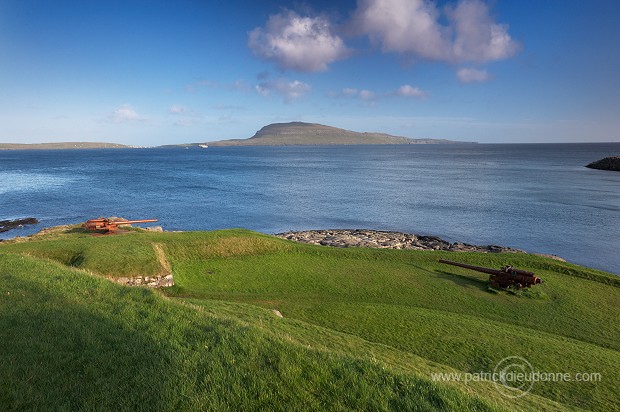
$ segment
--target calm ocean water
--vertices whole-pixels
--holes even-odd
[[[39,225],[3,233],[4,238],[27,235],[48,226],[80,222],[94,217],[115,215],[131,219],[157,218],[165,230],[209,230],[234,227],[242,227],[267,233],[320,228],[365,228],[437,235],[447,240],[478,244],[498,244],[536,252],[556,254],[572,262],[620,274],[620,173],[591,170],[582,166],[601,157],[620,154],[620,144],[494,145],[424,145],[390,146],[192,148],[122,149],[63,151],[0,151],[0,220],[33,216],[41,220]]]

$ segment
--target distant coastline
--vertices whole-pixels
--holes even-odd
[[[31,144],[9,143],[0,143],[0,150],[56,150],[79,149],[126,148],[132,148],[132,146],[114,143],[94,142],[59,142],[57,143],[39,143]]]
[[[263,127],[250,138],[175,144],[170,144],[150,147],[179,147],[183,148],[196,147],[202,148],[228,146],[308,146],[331,145],[399,145],[422,144],[476,144],[477,142],[456,141],[444,139],[424,138],[412,138],[377,132],[357,132],[320,124],[297,122],[275,123]],[[54,150],[138,148],[134,146],[101,142],[60,142],[56,143],[38,143],[32,144],[10,143],[0,143],[0,150]]]

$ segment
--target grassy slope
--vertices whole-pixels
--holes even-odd
[[[0,336],[4,346],[0,354],[0,404],[3,410],[300,410],[340,409],[397,410],[461,409],[493,410],[483,402],[452,389],[404,374],[382,370],[369,362],[351,357],[317,351],[275,339],[259,329],[169,301],[152,290],[123,287],[40,260],[0,254]]]
[[[568,406],[590,409],[618,409],[615,393],[620,374],[614,368],[620,361],[620,328],[616,318],[620,300],[617,278],[600,272],[527,255],[495,255],[355,249],[343,250],[297,244],[245,231],[224,231],[211,233],[143,234],[94,238],[77,233],[63,239],[2,245],[0,251],[44,257],[104,274],[121,276],[158,273],[161,269],[154,256],[153,244],[162,244],[178,285],[166,292],[170,296],[188,298],[218,320],[231,319],[255,333],[265,334],[279,344],[317,348],[332,356],[352,356],[361,361],[377,362],[391,372],[422,380],[432,372],[441,370],[490,371],[499,360],[507,356],[524,356],[541,372],[600,372],[604,380],[596,383],[537,383],[531,394],[514,401],[500,397],[490,384],[451,385],[478,395],[497,407],[532,409],[558,409],[548,398]],[[525,294],[489,293],[483,275],[435,263],[440,257],[457,258],[470,263],[495,267],[507,262],[539,273],[547,283]],[[246,303],[280,310],[286,319],[282,320]],[[431,388],[446,389],[446,384],[430,384]]]

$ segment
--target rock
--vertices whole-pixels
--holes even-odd
[[[613,171],[620,171],[620,156],[614,156],[610,157],[607,157],[589,164],[586,167],[594,169]]]
[[[283,318],[283,315],[278,310],[274,309],[272,309],[272,311],[277,317],[282,318]]]
[[[8,231],[14,229],[23,227],[23,225],[30,225],[40,223],[36,218],[32,217],[28,218],[13,220],[0,220],[0,233]]]
[[[174,280],[172,274],[169,274],[162,278],[160,278],[158,282],[156,287],[170,287],[174,285]]]

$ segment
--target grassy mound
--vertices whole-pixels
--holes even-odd
[[[620,381],[620,325],[616,319],[620,304],[620,285],[613,275],[536,256],[334,248],[299,244],[243,230],[177,233],[132,233],[120,236],[92,237],[72,228],[30,242],[0,244],[0,337],[10,345],[0,357],[0,404],[23,410],[55,404],[58,408],[193,409],[256,409],[475,410],[498,409],[549,410],[576,409],[619,410],[616,389]],[[525,358],[537,371],[547,373],[599,373],[601,381],[536,382],[527,395],[514,399],[503,396],[491,382],[432,381],[433,374],[491,372],[502,359],[513,355]],[[493,268],[507,263],[539,274],[546,283],[520,293],[489,292],[485,275],[437,263],[440,257]],[[118,286],[86,273],[108,276],[154,276],[171,269],[177,285],[162,292]],[[272,314],[273,308],[283,314],[283,319]]]

